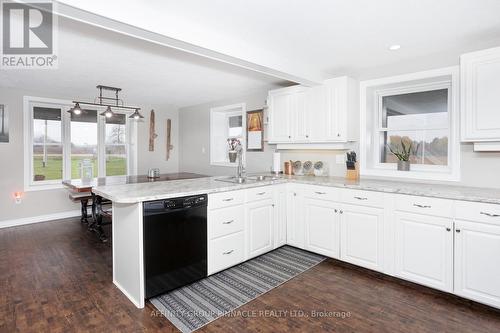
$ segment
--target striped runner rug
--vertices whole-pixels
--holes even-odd
[[[270,252],[186,286],[180,288],[155,298],[150,299],[151,303],[170,321],[181,331],[185,333],[192,332],[245,304],[318,264],[323,261],[326,257],[288,246],[284,246]]]

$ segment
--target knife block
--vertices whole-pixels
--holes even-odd
[[[359,180],[359,165],[357,161],[355,164],[355,168],[356,169],[352,170],[347,169],[346,172],[346,179],[349,180]]]

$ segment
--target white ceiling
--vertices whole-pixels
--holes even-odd
[[[227,99],[254,92],[277,87],[277,83],[283,83],[282,80],[201,57],[161,46],[89,25],[63,18],[59,18],[59,49],[58,53],[59,65],[57,70],[0,70],[0,87],[18,88],[58,98],[79,99],[92,102],[97,93],[96,85],[100,84],[121,87],[123,90],[121,96],[127,104],[136,106],[159,106],[172,105],[178,107],[194,105],[211,101]]]
[[[500,45],[500,0],[316,0],[312,1],[296,0],[184,0],[107,0],[62,0],[67,4],[110,18],[229,55],[296,74],[300,73],[307,77],[318,77],[327,78],[345,74],[360,78],[366,78],[457,64],[459,55],[464,52]],[[388,51],[388,46],[399,43],[403,48],[395,52]]]

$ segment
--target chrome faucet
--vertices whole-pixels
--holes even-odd
[[[243,162],[243,148],[241,144],[240,144],[236,147],[238,164],[237,169],[237,173],[236,177],[239,179],[243,178],[243,175],[245,171],[244,169]]]

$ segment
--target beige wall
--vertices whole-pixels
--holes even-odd
[[[0,88],[0,103],[7,106],[9,114],[10,139],[9,143],[0,143],[0,228],[2,223],[10,220],[62,213],[79,209],[78,205],[74,204],[69,200],[66,190],[55,190],[33,191],[26,192],[20,205],[15,203],[13,197],[13,192],[25,190],[23,182],[24,177],[23,136],[23,96],[27,95],[71,100],[79,96],[60,96],[56,94],[49,96],[35,92],[12,89]],[[157,122],[157,131],[159,135],[157,141],[157,151],[148,153],[149,109],[153,106],[144,106],[145,120],[138,124],[138,172],[143,173],[150,167],[159,167],[162,172],[178,172],[178,111],[172,107],[155,107]],[[164,160],[165,153],[164,136],[164,122],[167,117],[172,118],[173,134],[173,143],[175,147],[172,153],[172,158],[168,162]]]
[[[260,109],[265,105],[265,101],[267,97],[267,91],[260,92],[228,100],[193,106],[179,109],[179,116],[180,122],[179,126],[180,138],[180,156],[179,167],[181,171],[199,173],[209,175],[234,175],[237,169],[230,167],[214,166],[210,165],[210,109],[214,107],[234,104],[244,102],[248,111]],[[275,148],[266,144],[264,148],[264,152],[246,152],[247,172],[257,172],[270,171],[272,164],[272,154]]]

